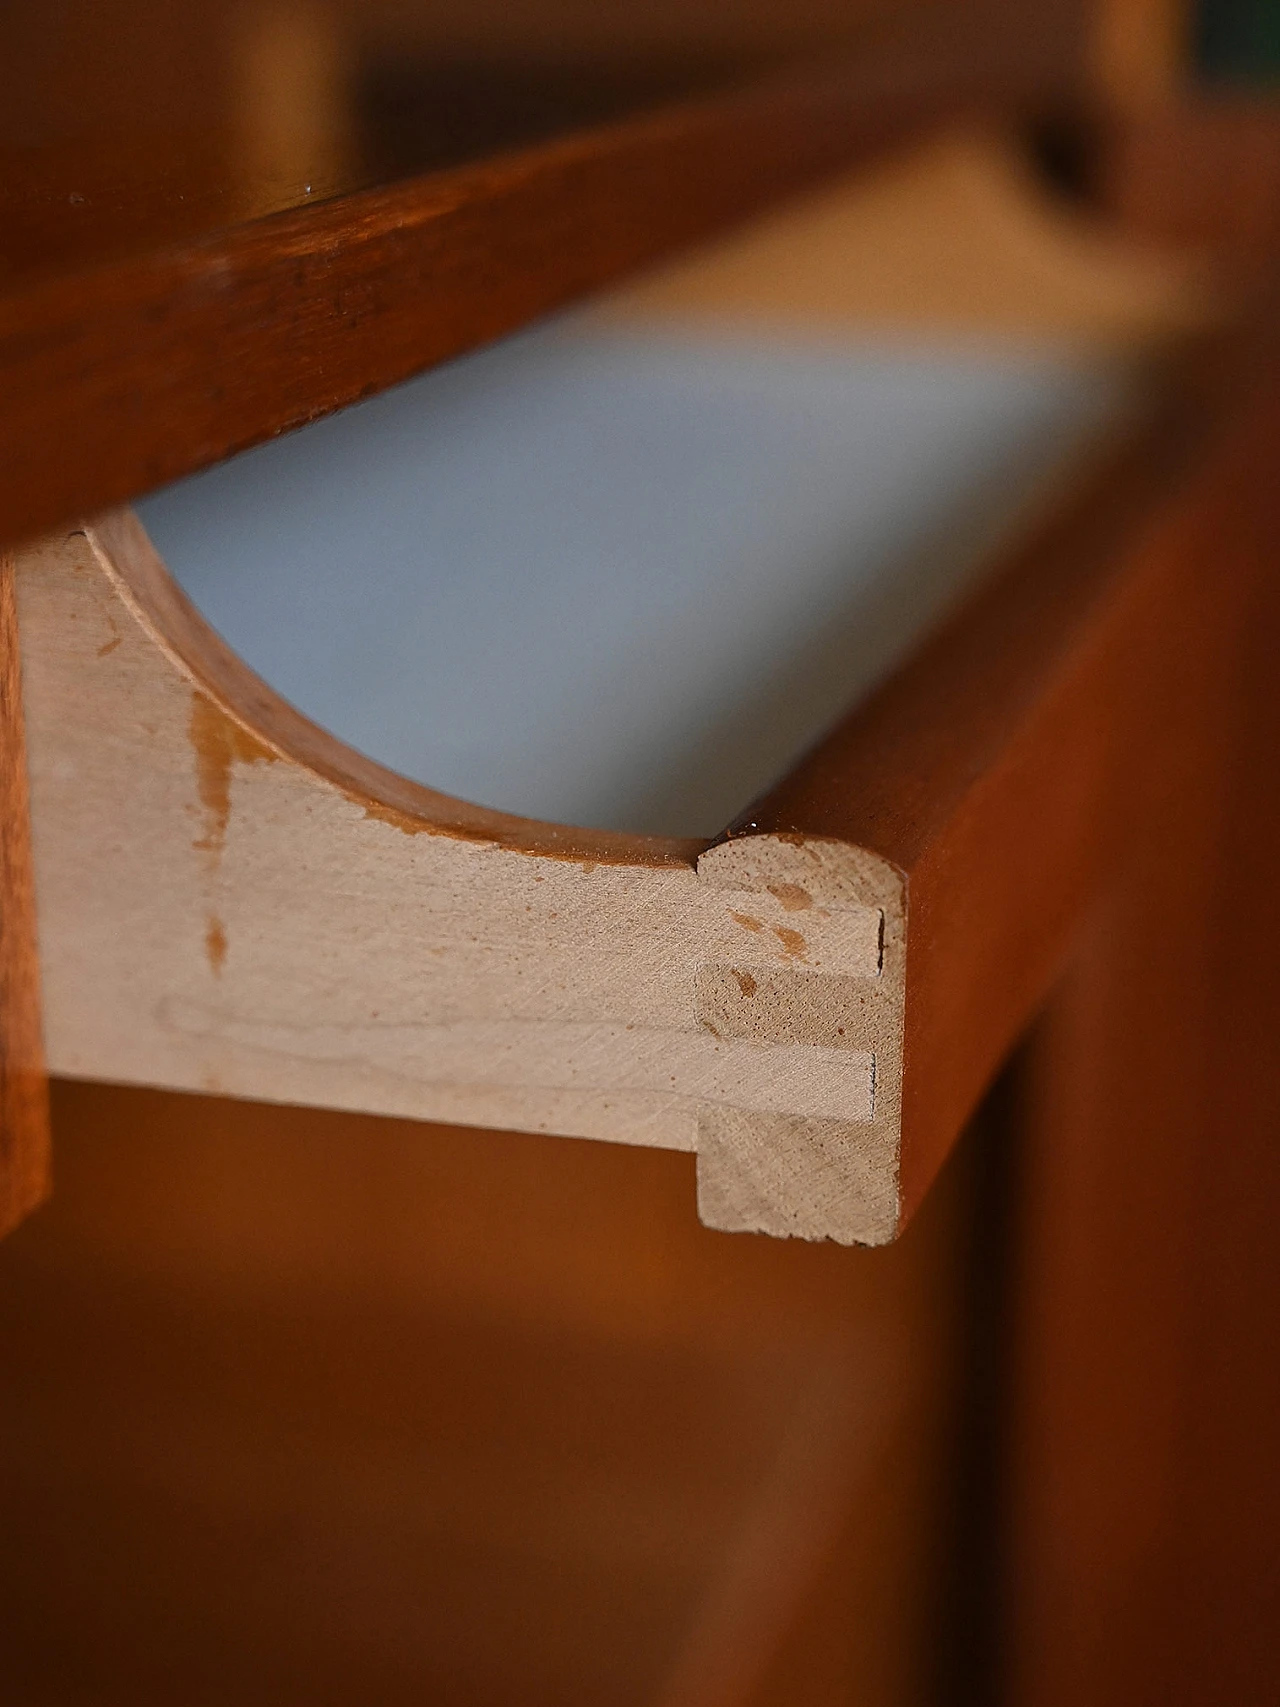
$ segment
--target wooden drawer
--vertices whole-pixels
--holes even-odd
[[[608,1602],[633,1565],[629,1521],[593,1521],[606,1483],[616,1513],[642,1513],[642,1592],[617,1612],[582,1693],[615,1696],[626,1655],[636,1699],[816,1699],[876,1670],[867,1697],[901,1703],[919,1680],[902,1655],[938,1634],[901,1562],[938,1525],[943,1499],[921,1488],[956,1434],[984,1434],[961,1593],[1005,1696],[1026,1707],[1263,1697],[1274,1546],[1275,316],[1255,287],[1273,266],[1274,120],[1174,103],[1152,121],[1094,121],[1095,185],[1135,229],[1200,240],[1236,256],[1206,296],[1197,264],[1153,257],[1032,187],[1025,160],[986,137],[1082,95],[1065,39],[1037,23],[1038,58],[986,56],[966,15],[958,55],[938,38],[365,190],[342,173],[210,205],[157,187],[156,162],[118,138],[16,228],[54,241],[0,295],[0,1224],[25,1214],[48,1184],[39,979],[68,1187],[0,1255],[8,1384],[0,1419],[17,1475],[7,1495],[21,1682],[58,1697],[104,1686],[142,1693],[221,1629],[307,1697],[378,1673],[389,1648],[318,1661],[295,1555],[259,1598],[244,1590],[255,1526],[265,1510],[323,1551],[423,1541],[437,1488],[385,1445],[421,1393],[391,1339],[428,1341],[455,1377],[413,1414],[435,1460],[468,1435],[481,1467],[430,1568],[486,1528],[470,1596],[442,1569],[458,1618],[440,1637],[463,1693],[517,1661],[513,1695],[566,1699],[566,1640],[540,1620]],[[143,501],[168,565],[120,504],[507,332],[800,183],[964,112],[968,135],[596,307],[593,336],[709,321],[793,341],[797,314],[848,354],[851,327],[1069,348],[1068,369],[1122,366],[1134,411],[1050,489],[986,511],[985,549],[959,552],[864,674],[801,668],[815,709],[784,730],[743,653],[723,652],[747,760],[706,823],[547,803],[413,765],[288,683],[252,615],[232,647],[178,535],[181,493]],[[983,1292],[949,1259],[946,1187],[929,1189],[994,1072],[1007,1141],[979,1209],[959,1216],[981,1251]],[[500,1613],[530,1607],[527,1647],[479,1652],[468,1621],[516,1530],[527,1566]],[[862,258],[795,273],[798,223],[863,236]],[[140,170],[137,232],[104,226],[100,191],[129,149]],[[510,1474],[520,1358],[543,1346],[522,1443],[538,1461],[533,1480]],[[181,1631],[150,1672],[130,1619],[163,1603]],[[974,543],[922,464],[917,497],[948,546]],[[346,1593],[351,1553],[323,1637],[387,1610]],[[712,1226],[816,1241],[722,1240],[687,1215],[694,1172]],[[224,1478],[193,1561],[181,1507]],[[216,485],[301,456],[315,437],[208,477]],[[399,1648],[423,1639],[414,1609],[379,1626]],[[904,1480],[876,1476],[881,1438],[911,1461]],[[557,1426],[583,1393],[600,1403],[579,1433]],[[1221,207],[1220,182],[1245,155],[1244,192]],[[545,1558],[575,1578],[572,1593],[546,1594]],[[890,1239],[929,1197],[893,1250],[821,1248]]]
[[[1052,974],[1076,914],[1118,853],[1122,773],[1144,765],[1140,733],[1108,710],[1163,591],[1133,566],[1200,454],[1179,399],[1145,403],[1135,367],[1209,312],[1191,274],[1144,259],[1041,203],[1005,145],[962,133],[773,221],[556,328],[249,456],[142,506],[257,676],[183,597],[134,515],[120,511],[29,551],[18,565],[47,1035],[53,1069],[75,1075],[696,1151],[701,1217],[715,1227],[876,1244],[899,1229]],[[450,691],[386,694],[380,676],[415,677],[410,633],[448,593],[454,600],[435,670],[462,654]],[[468,581],[483,620],[455,592],[472,543],[465,514],[505,476],[518,495]],[[884,253],[889,208],[901,281],[931,280],[909,313],[866,268]],[[376,759],[411,752],[418,724],[432,730],[416,782]],[[451,521],[421,507],[433,477],[456,500]],[[436,762],[482,807],[428,788]],[[993,306],[974,249],[1001,268],[1003,295]],[[646,545],[644,511],[685,504]],[[503,616],[503,590],[528,583],[526,615]],[[333,735],[272,690],[276,671]],[[355,639],[361,603],[383,613]],[[1055,303],[1035,287],[1067,272]],[[490,671],[472,710],[468,677]]]

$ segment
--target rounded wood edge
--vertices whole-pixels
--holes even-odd
[[[0,550],[0,1238],[9,1232],[48,1196],[50,1188],[50,1120],[45,1060],[20,661],[11,552]]]
[[[707,842],[591,829],[520,817],[469,803],[420,784],[366,757],[303,715],[249,668],[205,620],[176,583],[132,509],[122,509],[92,518],[82,529],[99,564],[143,628],[175,666],[251,736],[285,760],[305,768],[407,834],[426,833],[492,844],[514,851],[566,860],[651,867],[695,865]]]
[[[487,158],[292,208],[184,242],[36,280],[7,294],[0,366],[14,403],[0,413],[0,536],[24,542],[332,412],[511,331],[952,113],[996,106],[1024,113],[1040,83],[1006,66],[974,66],[972,52],[907,41],[867,57],[798,67]],[[239,359],[220,363],[217,354],[232,345]]]

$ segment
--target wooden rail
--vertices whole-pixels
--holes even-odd
[[[125,499],[368,395],[507,331],[937,119],[966,110],[1026,112],[1044,103],[1043,82],[949,57],[902,51],[878,54],[866,66],[798,72],[471,165],[339,197],[61,274],[24,280],[0,296],[0,537],[12,541]]]

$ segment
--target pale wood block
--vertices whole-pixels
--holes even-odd
[[[767,1149],[771,1230],[873,1242],[891,1236],[896,1220],[897,1053],[901,1027],[901,885],[888,863],[836,842],[750,836],[715,847],[598,834],[558,847],[556,829],[484,813],[450,824],[437,797],[389,777],[390,797],[376,793],[379,772],[295,715],[223,650],[168,580],[135,521],[121,515],[24,555],[21,595],[46,1027],[53,1070],[70,1075],[684,1149],[707,1146],[705,1201],[719,1225],[756,1224],[742,1201]],[[814,1181],[812,1132],[822,1132],[821,1185]],[[727,977],[739,993],[734,1007],[721,994]]]

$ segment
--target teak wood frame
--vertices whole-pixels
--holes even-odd
[[[40,989],[19,650],[13,560],[9,553],[0,551],[0,1236],[20,1221],[48,1193],[50,1145],[47,1084],[43,1054]]]
[[[10,543],[135,495],[352,402],[487,341],[949,116],[1037,116],[1063,97],[1043,65],[1011,66],[1004,55],[976,56],[967,38],[962,48],[908,40],[881,47],[858,62],[800,69],[501,156],[292,209],[175,244],[158,232],[155,249],[0,291],[0,540]]]
[[[577,831],[480,810],[416,786],[360,757],[291,710],[229,652],[183,599],[132,515],[121,511],[23,553],[18,574],[46,1032],[51,1070],[69,1074],[697,1150],[701,1217],[713,1227],[873,1244],[892,1238],[922,1196],[995,1068],[1043,999],[1093,901],[1117,871],[1158,778],[1161,743],[1147,710],[1166,695],[1172,656],[1162,644],[1186,564],[1161,542],[1184,537],[1244,406],[1244,375],[1221,353],[1184,373],[1158,412],[1081,487],[943,631],[767,798],[711,845]]]

